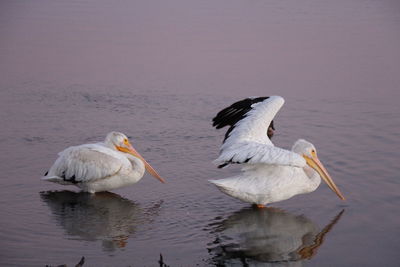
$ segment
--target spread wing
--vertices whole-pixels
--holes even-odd
[[[98,144],[91,144],[89,145],[84,145],[67,148],[67,149],[59,153],[59,157],[43,179],[56,180],[61,180],[66,183],[75,183],[86,182],[104,178],[114,175],[125,165],[130,164],[127,158],[110,149]]]
[[[273,119],[284,103],[284,99],[279,96],[272,96],[270,97],[262,97],[242,100],[219,112],[213,120],[217,129],[229,125],[231,126],[225,135],[225,139],[220,151],[220,156],[213,162],[223,167],[230,163],[267,164],[289,165],[303,167],[306,161],[299,155],[291,151],[275,147],[267,135],[268,126],[271,125]]]
[[[252,109],[252,105],[264,101],[270,97],[258,97],[254,98],[248,98],[238,101],[234,103],[228,107],[220,111],[213,119],[213,125],[217,130],[226,126],[230,126],[228,130],[225,135],[224,142],[230,135],[230,134],[235,127],[238,122],[246,117],[248,112]],[[273,122],[271,119],[270,125],[274,130]]]

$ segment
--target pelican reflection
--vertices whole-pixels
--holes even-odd
[[[156,203],[152,207],[142,208],[137,204],[114,193],[106,192],[93,194],[82,192],[64,191],[55,191],[41,192],[40,195],[42,199],[49,207],[57,224],[61,226],[71,238],[77,238],[87,241],[94,241],[101,240],[104,251],[112,251],[118,248],[122,248],[126,246],[128,238],[134,234],[139,230],[145,230],[146,225],[157,215],[160,209],[162,202]]]
[[[340,211],[321,231],[313,221],[302,215],[297,215],[281,210],[273,208],[256,209],[254,208],[245,208],[233,214],[224,220],[211,224],[211,231],[216,237],[214,241],[209,244],[209,252],[212,256],[212,263],[218,266],[302,266],[302,261],[306,259],[310,259],[315,256],[318,248],[322,245],[327,234],[339,220],[345,210]]]

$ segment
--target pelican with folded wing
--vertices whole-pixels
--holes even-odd
[[[235,198],[263,207],[268,204],[288,199],[296,195],[315,191],[320,184],[322,178],[333,191],[337,194],[340,199],[346,200],[335,184],[325,168],[319,160],[314,145],[304,139],[300,139],[294,143],[291,151],[274,146],[270,139],[275,129],[272,120],[284,103],[284,99],[279,96],[248,98],[237,102],[219,112],[213,120],[213,125],[218,129],[226,126],[230,126],[227,132],[218,157],[214,162],[220,167],[224,167],[230,164],[243,164],[242,172],[237,176],[216,180],[209,180],[214,184],[224,193]]]
[[[84,191],[92,193],[111,190],[130,185],[139,181],[143,176],[146,170],[161,182],[165,182],[155,170],[151,166],[133,147],[124,133],[117,132],[111,132],[106,137],[104,142],[92,144],[86,144],[70,147],[60,152],[58,158],[47,173],[41,179],[65,185],[74,185],[80,188]]]

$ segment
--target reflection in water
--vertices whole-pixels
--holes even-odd
[[[83,192],[59,191],[40,192],[42,199],[50,208],[57,223],[65,229],[67,234],[73,238],[79,237],[79,239],[90,241],[102,240],[103,249],[107,251],[112,251],[118,248],[122,248],[126,246],[128,238],[136,232],[138,228],[148,223],[157,215],[160,209],[162,202],[155,204],[149,208],[143,209],[139,205],[116,194],[107,192],[92,194]]]
[[[301,266],[304,259],[311,259],[316,253],[318,248],[322,245],[325,236],[338,221],[345,210],[340,211],[322,231],[319,231],[317,225],[309,219],[302,215],[295,215],[282,210],[271,208],[259,209],[249,208],[245,208],[233,214],[224,220],[211,224],[212,232],[216,237],[214,241],[210,244],[208,250],[212,256],[212,260],[215,265],[220,266],[230,265],[239,266]]]

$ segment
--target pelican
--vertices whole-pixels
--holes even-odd
[[[136,183],[142,178],[146,170],[163,184],[165,181],[137,151],[133,147],[125,134],[118,132],[111,132],[106,137],[104,142],[100,143],[79,145],[70,147],[60,152],[58,158],[46,174],[42,178],[43,180],[57,183],[65,185],[74,185],[82,189],[83,191],[92,193],[111,190]]]
[[[267,133],[271,127],[272,120],[284,103],[284,99],[278,95],[269,97],[248,98],[237,102],[219,112],[213,120],[213,125],[218,129],[226,126],[230,126],[227,132],[218,158],[213,162],[221,167],[234,163],[243,165],[242,172],[237,176],[216,180],[210,180],[219,190],[228,195],[246,202],[255,204],[261,208],[268,204],[288,199],[296,195],[313,192],[319,187],[322,178],[341,200],[346,200],[318,158],[315,146],[304,139],[300,139],[295,142],[291,151],[274,146]]]

